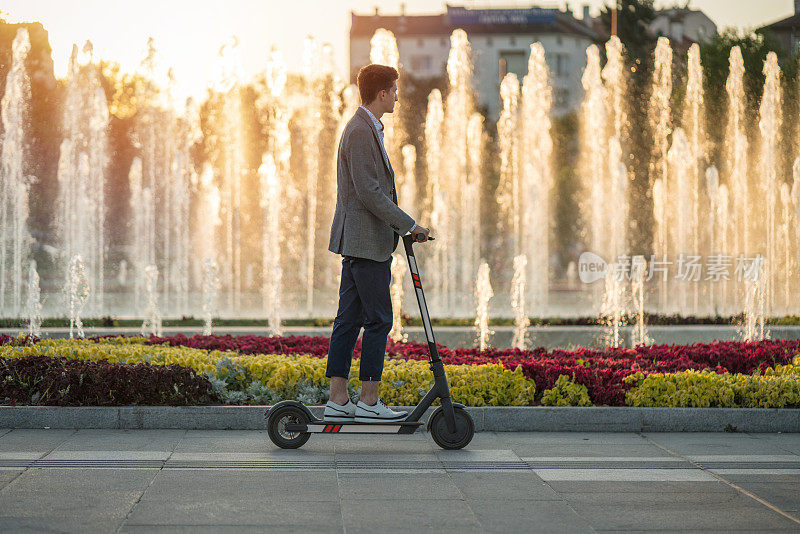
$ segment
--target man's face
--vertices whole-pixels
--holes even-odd
[[[395,80],[392,86],[388,91],[381,91],[379,94],[379,98],[382,103],[383,107],[383,111],[386,113],[392,113],[394,110],[395,104],[398,100],[397,93],[397,85]]]

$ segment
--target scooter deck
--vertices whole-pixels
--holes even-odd
[[[415,432],[424,423],[420,421],[411,422],[405,421],[373,422],[333,422],[321,420],[313,420],[308,423],[286,424],[286,430],[290,432],[319,433],[338,433],[361,434],[381,433],[398,434],[410,434]]]

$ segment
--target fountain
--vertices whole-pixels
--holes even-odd
[[[660,219],[654,241],[654,253],[660,256],[668,255],[675,250],[673,243],[668,231],[682,214],[678,215],[672,202],[674,185],[670,183],[668,154],[669,146],[668,138],[672,128],[670,99],[672,91],[672,51],[667,38],[659,37],[655,51],[655,64],[653,76],[653,88],[650,100],[649,114],[651,127],[653,131],[653,145],[651,153],[650,172],[651,180],[659,180],[660,186],[658,211],[660,215],[655,218]],[[662,281],[659,288],[659,308],[668,309],[668,295],[666,282]]]
[[[107,159],[107,132],[109,116],[106,98],[92,56],[92,45],[88,40],[81,55],[73,45],[65,96],[63,125],[65,137],[61,144],[58,166],[59,204],[57,228],[64,260],[71,262],[76,255],[80,256],[89,288],[87,292],[89,313],[99,316],[103,310],[105,250],[105,171]]]
[[[692,180],[693,154],[682,128],[676,128],[672,137],[672,145],[669,150],[667,156],[670,183],[673,188],[673,198],[669,204],[675,215],[671,215],[668,219],[674,221],[670,227],[673,237],[667,250],[669,256],[675,259],[683,258],[688,254],[694,254],[696,250],[691,248],[691,238],[698,225],[692,217],[694,213]],[[680,279],[677,290],[677,309],[684,310],[691,310],[696,314],[696,310],[690,307],[687,300],[687,291],[690,281]],[[691,283],[692,287],[696,288],[697,283]]]
[[[155,263],[156,238],[155,231],[154,197],[152,187],[143,187],[142,170],[142,159],[134,157],[129,173],[130,192],[130,205],[133,218],[132,224],[133,250],[132,264],[135,276],[133,302],[137,311],[141,309],[143,305],[141,298],[145,293],[146,282],[145,271],[146,267]]]
[[[262,196],[261,205],[264,215],[264,233],[262,259],[262,285],[263,307],[267,314],[270,328],[274,335],[279,335],[282,330],[280,323],[280,290],[282,278],[281,260],[280,237],[280,202],[281,182],[278,176],[278,168],[272,154],[265,154],[262,165],[259,170],[262,186]]]
[[[394,342],[405,342],[408,338],[408,334],[404,334],[401,321],[402,317],[403,285],[403,280],[406,269],[406,261],[399,255],[392,256],[391,271],[391,285],[390,290],[393,318],[393,323],[392,328],[388,335]]]
[[[781,258],[782,262],[782,267],[781,272],[783,280],[783,308],[785,315],[789,314],[791,299],[790,284],[791,286],[791,278],[794,268],[794,263],[792,257],[791,229],[794,222],[792,214],[792,200],[789,185],[783,182],[780,186],[780,194],[782,221],[779,232],[780,234],[783,253]]]
[[[30,83],[24,66],[31,46],[27,29],[20,28],[12,44],[12,62],[6,78],[5,89],[0,106],[3,134],[0,156],[0,316],[20,315],[22,303],[23,267],[27,262],[30,252],[30,240],[28,227],[29,191],[32,178],[25,175],[24,159],[26,154],[25,133],[30,101]]]
[[[481,136],[476,135],[476,125],[474,97],[471,80],[472,74],[471,48],[466,33],[459,29],[451,34],[451,47],[447,63],[449,89],[444,108],[444,119],[441,124],[442,138],[439,156],[448,163],[438,169],[438,185],[444,206],[437,218],[446,219],[437,225],[431,224],[442,239],[434,242],[433,248],[438,248],[441,259],[441,272],[446,281],[442,290],[444,308],[441,312],[451,315],[464,311],[461,302],[461,295],[471,292],[474,278],[478,267],[477,260],[480,256],[480,237],[479,232],[480,210],[475,201],[475,192],[479,190],[481,181],[480,161],[470,157],[481,153]]]
[[[725,85],[728,99],[728,114],[724,147],[727,166],[725,167],[732,204],[732,210],[734,214],[743,214],[748,212],[751,208],[749,197],[750,185],[747,178],[748,160],[748,141],[745,133],[746,101],[744,90],[744,64],[739,46],[734,46],[731,50],[729,58],[729,75]],[[750,226],[747,219],[742,217],[732,221],[732,246],[736,252],[750,253]]]
[[[27,314],[28,314],[28,334],[38,338],[42,337],[42,333],[41,329],[42,323],[42,314],[41,293],[39,283],[39,278],[36,267],[36,262],[32,259],[29,264],[28,281]]]
[[[768,273],[768,266],[765,258],[759,254],[755,258],[751,264],[746,270],[743,277],[745,283],[744,288],[745,297],[744,322],[740,330],[740,336],[743,341],[756,341],[768,338],[769,334],[765,327],[766,296]]]
[[[610,263],[605,278],[605,288],[600,313],[601,322],[605,325],[605,330],[601,340],[602,345],[610,347],[619,347],[623,345],[623,341],[621,327],[623,326],[627,307],[625,287],[623,283],[623,279],[617,263]]]
[[[729,225],[728,216],[728,189],[726,185],[719,183],[719,174],[715,166],[709,166],[705,173],[707,193],[710,201],[710,209],[707,216],[707,242],[710,253],[709,260],[713,261],[712,265],[720,265],[722,258],[720,252],[728,250],[727,230]],[[719,314],[727,308],[727,279],[721,280],[712,278],[719,275],[719,270],[708,274],[712,277],[709,284],[709,296],[712,309]],[[724,284],[723,291],[717,293],[716,289],[719,282]]]
[[[477,334],[476,342],[480,351],[484,351],[488,346],[489,338],[494,332],[489,329],[489,313],[488,311],[489,301],[494,295],[490,280],[490,272],[488,264],[483,261],[480,265],[477,276],[474,293],[476,302],[476,311],[475,330]]]
[[[645,312],[644,308],[645,298],[645,279],[647,272],[647,265],[644,256],[640,255],[635,255],[631,261],[631,294],[634,307],[635,323],[632,335],[631,345],[634,347],[642,345],[647,345],[652,343],[652,339],[648,335],[644,320]]]
[[[779,186],[777,157],[779,153],[778,139],[781,122],[781,102],[780,69],[777,62],[777,54],[770,52],[765,60],[763,70],[765,77],[764,91],[761,101],[759,127],[761,133],[760,168],[761,172],[759,188],[765,195],[765,201],[761,206],[760,223],[764,229],[763,234],[766,239],[767,277],[766,282],[766,313],[771,313],[774,305],[775,277],[778,270],[774,268],[780,255],[777,246],[776,232],[777,228],[776,219]]]
[[[442,98],[439,89],[433,89],[428,97],[428,102],[425,126],[425,141],[427,177],[427,201],[425,205],[423,218],[430,221],[431,229],[435,229],[437,236],[450,235],[448,220],[445,216],[446,205],[441,173],[442,163],[442,130],[444,117]],[[445,296],[449,290],[450,279],[446,274],[444,269],[448,240],[435,241],[435,245],[430,249],[429,260],[425,261],[426,271],[432,273],[431,280],[431,286],[435,304],[433,308],[440,310],[444,309]]]
[[[699,44],[694,43],[689,47],[687,62],[687,78],[682,127],[690,154],[690,160],[686,175],[688,190],[688,194],[684,193],[684,203],[688,205],[688,217],[691,222],[689,230],[688,247],[692,254],[700,254],[701,248],[700,192],[701,175],[707,160],[706,149],[706,131],[705,126],[706,118],[704,101],[703,78]],[[691,310],[696,314],[699,310],[700,285],[696,283],[691,285]]]
[[[519,255],[514,258],[514,276],[512,280],[511,299],[511,305],[514,310],[514,333],[511,346],[525,351],[527,345],[526,332],[530,322],[526,310],[526,281],[527,259],[525,255]]]
[[[587,243],[589,249],[609,261],[613,260],[610,249],[606,244],[606,235],[619,229],[608,224],[605,219],[608,211],[606,207],[609,203],[605,197],[608,188],[603,170],[607,168],[607,154],[608,144],[603,142],[607,126],[606,92],[601,74],[600,53],[596,45],[592,45],[587,48],[587,65],[582,77],[582,84],[585,93],[582,109],[581,146],[581,171],[584,189],[582,210],[585,214],[588,228]]]
[[[210,258],[206,258],[204,262],[202,286],[203,303],[202,306],[204,321],[203,335],[208,336],[212,334],[212,323],[214,314],[217,310],[217,300],[220,283],[218,272],[218,267],[214,259]]]
[[[520,237],[520,251],[528,260],[528,288],[531,305],[535,313],[545,315],[548,304],[548,295],[550,283],[549,267],[550,249],[550,227],[553,178],[552,165],[551,111],[552,97],[550,74],[545,58],[544,47],[538,42],[530,45],[530,56],[527,75],[523,78],[522,97],[520,112],[522,126],[520,143],[523,184],[521,190],[524,201],[522,214],[523,220],[523,232]]]
[[[158,336],[162,336],[162,321],[158,303],[158,293],[157,289],[158,275],[158,268],[154,265],[150,265],[145,268],[146,286],[148,301],[145,319],[141,328],[141,333],[143,336],[147,334]]]
[[[74,255],[70,260],[67,271],[67,277],[65,290],[69,305],[70,324],[69,335],[71,340],[75,333],[78,338],[84,338],[83,324],[81,318],[84,306],[89,298],[91,289],[89,282],[87,278],[84,264],[81,255]]]
[[[672,71],[673,52],[667,39],[657,41],[651,89],[641,104],[655,142],[643,150],[632,140],[639,115],[630,106],[641,96],[631,94],[632,67],[620,40],[613,36],[605,45],[605,55],[596,44],[587,48],[576,165],[581,188],[576,196],[580,236],[568,245],[549,239],[556,220],[554,180],[568,169],[555,168],[553,96],[560,83],[551,78],[541,43],[531,45],[526,73],[507,74],[501,82],[502,109],[496,128],[477,112],[469,37],[460,29],[451,35],[445,98],[438,89],[429,92],[423,132],[415,139],[400,129],[400,115],[386,117],[386,145],[395,167],[399,205],[438,236],[424,256],[434,316],[473,316],[468,296],[473,295],[482,263],[492,270],[494,290],[501,295],[492,315],[515,319],[514,345],[526,345],[527,315],[585,315],[593,305],[609,323],[611,344],[622,344],[621,327],[629,313],[635,342],[646,342],[645,313],[741,313],[747,306],[754,321],[747,338],[760,337],[758,314],[797,313],[800,200],[800,157],[787,177],[784,142],[793,132],[794,117],[782,117],[781,72],[774,53],[764,63],[765,82],[756,125],[744,84],[745,70],[740,49],[732,48],[726,88],[705,88],[699,46],[688,48],[685,80]],[[166,317],[192,313],[202,307],[210,331],[212,316],[252,316],[266,319],[270,333],[280,334],[285,317],[330,316],[335,301],[339,259],[325,251],[325,239],[336,196],[336,142],[359,104],[357,89],[336,76],[331,47],[307,38],[301,72],[289,74],[277,49],[268,52],[264,75],[250,82],[242,77],[235,38],[222,47],[217,79],[204,103],[174,103],[174,75],[161,76],[152,39],[141,64],[131,138],[136,152],[128,172],[129,196],[106,197],[106,160],[120,157],[108,150],[109,103],[102,88],[90,42],[80,51],[74,46],[65,88],[54,233],[31,246],[27,226],[28,188],[25,121],[27,98],[24,68],[25,38],[18,33],[2,106],[3,130],[1,188],[0,313],[6,316],[25,314],[22,283],[32,291],[25,269],[31,253],[46,254],[56,244],[55,267],[60,273],[75,256],[85,261],[86,307],[72,313],[73,330],[82,315],[153,315],[153,301]],[[621,270],[634,252],[650,259],[651,272],[642,278],[638,259],[632,262],[630,280],[611,279],[594,286],[579,284],[575,252],[591,251]],[[734,257],[765,256],[765,276],[744,288],[728,276]],[[371,60],[400,68],[395,37],[382,29],[372,39]],[[63,278],[40,258],[38,273],[46,316],[59,308],[46,293]],[[687,270],[692,256],[705,259],[705,278],[675,279],[659,263]],[[479,337],[488,344],[488,303],[486,299],[476,326]],[[119,198],[130,207],[127,221],[106,212]],[[706,103],[717,89],[725,104],[717,115]],[[714,120],[725,128],[718,142],[705,130]],[[394,284],[395,313],[402,311],[402,288]],[[401,279],[402,251],[395,251],[394,278]],[[636,164],[648,160],[646,183],[634,190],[645,174]],[[126,232],[104,227],[106,221],[124,226]],[[499,158],[499,177],[494,174],[493,150]],[[762,282],[765,301],[763,313],[758,308]],[[644,246],[652,236],[652,250],[631,248]],[[496,194],[486,190],[499,178]],[[403,335],[397,323],[392,336]],[[220,275],[209,275],[215,263]]]
[[[215,166],[216,176],[220,184],[220,212],[223,222],[222,246],[218,254],[222,278],[227,284],[227,305],[229,310],[239,309],[241,305],[243,270],[242,231],[242,216],[244,211],[242,185],[246,172],[244,131],[242,113],[241,61],[237,39],[233,38],[221,48],[219,54],[220,58],[218,84],[217,88],[221,99],[222,112],[217,128],[219,144]]]

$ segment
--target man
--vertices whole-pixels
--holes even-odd
[[[420,233],[426,240],[430,230],[419,225],[397,205],[393,171],[383,141],[383,125],[380,120],[384,113],[392,113],[397,99],[397,71],[391,67],[373,64],[360,69],[357,80],[362,104],[344,129],[339,143],[337,161],[337,202],[330,235],[329,250],[343,256],[338,312],[334,321],[325,376],[330,377],[330,396],[324,412],[325,420],[340,422],[356,421],[365,422],[402,420],[408,415],[405,411],[393,411],[379,399],[379,388],[388,336],[393,322],[390,293],[391,255],[398,245],[399,236],[411,232],[418,239]],[[362,385],[358,404],[353,404],[346,389],[354,347],[362,325],[364,327],[359,375]]]

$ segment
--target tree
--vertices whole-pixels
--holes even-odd
[[[617,7],[617,35],[625,46],[631,60],[638,65],[640,61],[650,62],[655,44],[655,38],[651,33],[649,28],[656,16],[652,0],[615,0]],[[612,28],[612,7],[604,6],[600,14],[600,20],[605,30],[610,36]]]

